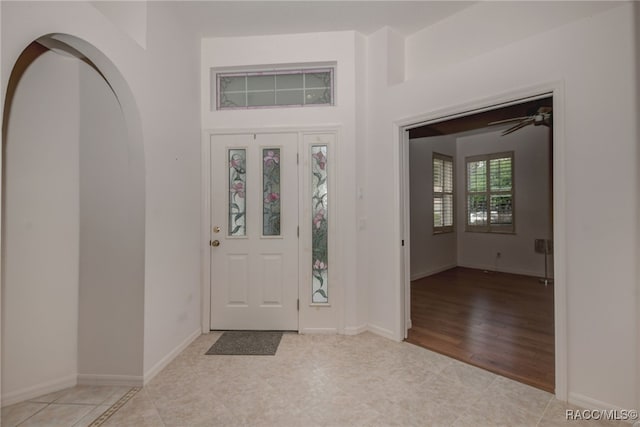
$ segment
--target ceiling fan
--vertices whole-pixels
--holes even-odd
[[[552,107],[540,107],[534,114],[527,116],[520,117],[497,121],[489,123],[489,125],[493,125],[514,122],[518,121],[518,123],[502,132],[502,136],[504,136],[514,132],[524,127],[532,124],[536,126],[543,125],[550,127],[552,126]]]

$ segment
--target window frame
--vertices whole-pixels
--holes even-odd
[[[303,68],[262,69],[254,70],[235,70],[225,71],[212,69],[215,81],[215,93],[213,94],[215,111],[246,110],[272,108],[295,108],[324,107],[335,106],[335,66],[328,65]],[[247,79],[251,77],[292,75],[301,73],[303,82],[300,88],[277,89],[274,85],[274,103],[266,105],[250,105],[230,106],[221,106],[221,100],[222,96],[221,79],[227,77],[244,77]],[[304,103],[306,90],[322,89],[329,88],[329,94],[330,102],[326,103]],[[313,74],[315,73],[329,73],[329,86],[324,88],[314,87],[306,87],[306,74]],[[303,91],[303,103],[281,104],[277,104],[277,93],[288,91]],[[245,93],[246,97],[250,93],[270,92],[267,90],[249,90],[248,85],[246,80],[244,91],[236,91],[233,93]]]
[[[432,172],[431,176],[432,202],[432,229],[434,235],[439,234],[453,233],[455,230],[456,215],[455,217],[455,165],[453,156],[451,156],[435,152],[432,152]],[[445,225],[439,226],[435,226],[435,201],[439,196],[444,202],[444,196],[450,195],[452,200],[451,207],[452,216],[450,226]],[[436,191],[434,175],[435,171],[435,166],[434,164],[436,160],[443,161],[442,178],[444,184],[445,174],[444,162],[451,162],[451,192],[444,191],[444,185],[442,187],[443,191]]]
[[[516,213],[515,152],[513,151],[503,152],[471,156],[465,157],[465,225],[465,232],[473,232],[503,234],[516,234]],[[511,189],[508,191],[503,190],[497,191],[492,191],[490,184],[490,161],[503,158],[511,158]],[[511,195],[511,224],[492,224],[490,207],[492,195]],[[469,197],[473,195],[485,195],[487,203],[487,221],[485,225],[473,225],[469,223]],[[473,192],[469,191],[469,163],[475,162],[484,161],[486,164],[486,189],[482,192],[475,191]]]

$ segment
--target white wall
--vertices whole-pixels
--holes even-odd
[[[356,174],[355,181],[356,191],[357,245],[355,250],[357,259],[356,265],[357,278],[355,287],[350,287],[346,294],[345,307],[350,308],[345,310],[345,334],[355,334],[366,330],[368,319],[368,300],[363,296],[367,294],[368,284],[361,273],[366,270],[368,263],[366,246],[367,242],[365,238],[366,234],[367,222],[365,202],[365,189],[366,171],[363,166],[366,162],[367,141],[366,136],[367,117],[369,110],[368,95],[367,42],[367,38],[360,34],[356,34],[355,58],[356,92],[356,105],[355,109],[356,127],[356,149],[355,156],[357,160],[354,167]]]
[[[84,382],[128,379],[141,381],[143,346],[143,319],[144,247],[143,201],[135,191],[133,167],[128,150],[129,143],[123,114],[115,94],[96,70],[81,62],[78,83],[80,90],[79,119],[80,139],[79,157],[80,177],[80,280],[78,346],[78,370],[80,382]]]
[[[144,372],[147,380],[175,355],[177,350],[199,335],[200,327],[200,131],[199,109],[200,89],[199,70],[200,52],[197,38],[174,21],[173,5],[162,2],[148,2],[148,19],[147,48],[143,55],[144,65],[140,67],[145,90],[138,98],[144,126],[146,172],[145,315]]]
[[[640,46],[640,4],[636,2],[634,5],[634,17],[635,47]],[[640,331],[640,292],[636,292],[636,320],[637,330]],[[636,52],[635,61],[636,82],[640,81],[640,56]],[[636,84],[636,110],[640,112],[640,84]],[[636,289],[640,289],[640,263],[636,263]],[[637,188],[640,188],[640,166],[635,170]],[[640,121],[636,121],[636,140],[640,140]],[[640,338],[636,343],[636,353],[640,360]],[[636,385],[640,388],[640,368],[636,373]],[[640,214],[637,215],[636,231],[640,234]],[[640,237],[636,242],[636,255],[640,255]],[[640,390],[636,394],[636,407],[640,407]],[[640,165],[640,150],[636,150],[637,165]],[[636,209],[640,213],[640,198],[636,198]]]
[[[410,249],[411,281],[454,267],[458,264],[457,255],[457,235],[460,231],[460,225],[456,224],[453,232],[433,235],[433,152],[451,156],[454,161],[454,173],[460,171],[459,163],[456,159],[456,137],[447,135],[434,137],[411,139],[409,144],[410,190],[410,216],[411,224]],[[460,183],[455,181],[455,192],[460,194]],[[458,204],[453,211],[457,213],[459,209]]]
[[[371,196],[364,199],[364,207],[367,218],[367,231],[362,237],[365,253],[360,255],[368,260],[367,264],[359,273],[369,285],[366,297],[369,304],[368,326],[378,334],[399,340],[404,338],[404,323],[400,316],[400,309],[404,304],[393,284],[400,279],[400,217],[397,211],[400,205],[399,188],[393,185],[393,174],[399,161],[399,154],[394,150],[393,139],[392,110],[388,102],[387,90],[391,75],[395,75],[387,66],[397,54],[392,50],[400,48],[394,42],[395,36],[389,28],[384,28],[368,37],[367,68],[368,72],[367,81],[368,111],[365,138],[367,142],[365,156],[366,164],[358,163],[364,170],[365,192]]]
[[[1,370],[3,349],[2,340],[2,329],[3,325],[1,308],[3,303],[3,293],[1,290],[2,285],[0,282],[0,405],[1,407],[2,375],[2,368]],[[2,214],[4,207],[4,203],[1,196],[0,199],[0,225],[4,219]],[[0,100],[5,100],[5,88],[3,84],[0,88]],[[3,130],[0,139],[0,146],[4,146],[4,142],[5,136]],[[3,77],[4,70],[0,66],[0,82],[4,82]],[[0,262],[0,281],[4,273],[4,269],[2,266],[2,262]],[[1,166],[4,160],[2,150],[0,150],[0,164]],[[0,25],[2,21],[2,7],[0,7]],[[2,246],[2,236],[0,239],[0,249]],[[0,32],[0,46],[1,44],[1,30]],[[3,230],[0,230],[0,235],[1,236]],[[3,105],[3,113],[4,111],[4,103]],[[4,229],[3,225],[1,229]],[[1,419],[0,424],[1,426]]]
[[[387,87],[383,79],[387,44],[384,29],[369,37],[369,64],[372,99],[368,126],[367,189],[375,189],[378,200],[385,200],[384,204],[367,202],[367,212],[370,244],[374,237],[381,244],[369,246],[370,320],[375,326],[402,334],[399,295],[400,231],[393,226],[398,223],[398,178],[388,164],[398,156],[399,136],[394,131],[393,123],[460,105],[481,104],[481,100],[524,90],[543,83],[559,82],[565,99],[555,116],[562,122],[564,154],[554,175],[566,188],[557,198],[566,206],[565,227],[556,231],[566,237],[567,246],[563,252],[566,275],[568,348],[568,397],[574,402],[633,408],[637,402],[638,385],[634,381],[637,369],[637,283],[638,200],[636,123],[637,119],[634,29],[632,4],[617,2],[614,8],[541,34],[467,58],[462,58],[431,72],[417,66],[407,74],[415,77],[403,84]],[[426,54],[420,48],[421,40],[409,38],[407,57]],[[605,174],[587,172],[601,169],[605,158],[611,157],[618,163]],[[445,55],[449,47],[444,37],[432,56]],[[463,28],[454,15],[441,23],[449,28]],[[615,200],[616,209],[611,209],[608,203],[593,203],[594,197],[604,200]],[[486,19],[488,32],[492,27],[490,14]],[[509,21],[515,28],[520,21]]]
[[[616,6],[615,2],[599,1],[585,2],[577,7],[568,1],[547,2],[543,5],[534,1],[505,1],[501,2],[478,2],[470,7],[462,10],[451,19],[444,19],[422,30],[407,38],[407,50],[411,53],[406,54],[407,80],[419,78],[426,72],[430,72],[462,62],[492,50],[516,43],[536,35],[559,27],[569,22],[585,18]],[[455,25],[450,24],[455,20]]]
[[[549,176],[549,128],[529,126],[502,137],[500,131],[496,131],[461,137],[457,138],[456,180],[457,228],[457,257],[459,266],[535,276],[544,277],[544,255],[534,253],[534,239],[552,239]],[[514,204],[515,234],[500,234],[465,232],[465,158],[471,156],[514,151]],[[549,256],[549,263],[554,260]],[[497,257],[499,251],[501,256]]]
[[[143,1],[117,2],[98,1],[90,1],[91,5],[99,10],[117,26],[121,29],[137,42],[141,47],[146,48],[147,32],[147,3]]]
[[[33,388],[43,392],[75,384],[77,363],[79,219],[78,192],[79,179],[78,164],[79,111],[78,60],[48,52],[35,60],[25,72],[16,89],[7,134],[4,192],[6,209],[3,217],[2,338],[2,402],[24,398]]]
[[[560,82],[566,100],[557,115],[562,119],[565,155],[558,169],[566,186],[566,227],[558,232],[566,236],[565,261],[568,294],[569,396],[575,402],[587,401],[630,408],[638,402],[637,365],[637,294],[638,202],[636,123],[638,116],[632,4],[611,2],[603,14],[583,3],[573,4],[585,18],[537,35],[526,34],[516,43],[509,37],[528,17],[512,11],[498,21],[507,27],[499,36],[460,58],[447,56],[461,46],[446,35],[458,31],[471,21],[494,23],[493,3],[460,18],[455,15],[442,21],[435,32],[421,33],[407,39],[405,84],[398,82],[401,42],[386,28],[357,43],[331,33],[287,38],[239,39],[215,52],[226,55],[208,59],[213,63],[232,61],[225,65],[336,60],[355,70],[354,58],[365,59],[353,51],[353,46],[367,47],[367,125],[356,125],[355,90],[339,95],[336,109],[275,112],[202,113],[203,128],[338,124],[342,126],[339,176],[343,266],[359,265],[358,271],[345,267],[341,282],[358,285],[358,298],[367,300],[368,321],[373,330],[400,339],[403,331],[400,313],[400,242],[397,170],[399,141],[393,122],[519,90],[547,82]],[[107,58],[103,70],[117,70],[136,103],[125,103],[128,131],[144,142],[145,162],[139,169],[146,179],[145,208],[145,372],[152,372],[189,338],[198,324],[199,196],[197,114],[197,99],[200,89],[196,72],[199,52],[192,52],[164,6],[149,3],[147,51],[87,4],[48,2],[28,4],[2,2],[2,86],[4,98],[9,73],[22,48],[42,34],[61,32],[86,40]],[[362,185],[365,195],[357,212],[367,223],[357,240],[355,190]],[[619,163],[605,175],[584,173],[599,168],[603,157],[613,155]],[[363,136],[366,163],[355,161],[354,141]],[[338,84],[356,88],[356,73],[339,74]],[[592,203],[594,195],[617,203],[618,209]],[[355,128],[365,128],[365,135],[355,135]],[[483,30],[490,34],[494,25],[486,25]],[[141,146],[129,147],[141,155]],[[242,51],[232,47],[255,47]],[[421,48],[436,39],[429,49]]]
[[[333,295],[332,306],[312,309],[305,304],[301,304],[300,329],[304,331],[357,331],[365,322],[363,310],[358,306],[361,295],[356,295],[359,279],[353,266],[357,264],[356,243],[356,169],[355,165],[356,145],[356,92],[362,90],[356,78],[356,67],[361,70],[365,55],[356,48],[364,49],[363,39],[354,32],[328,32],[317,33],[258,37],[211,38],[202,40],[202,99],[201,104],[203,129],[258,129],[284,127],[301,129],[322,126],[338,127],[339,131],[337,147],[337,172],[336,177],[338,192],[336,196],[339,220],[337,236],[338,258],[341,263],[337,268],[338,282],[329,285]],[[336,63],[336,105],[331,107],[321,106],[317,107],[243,110],[211,111],[211,68],[224,67],[240,67],[277,64],[303,64],[310,63]],[[345,318],[344,313],[349,313],[349,324],[344,325]],[[310,300],[300,294],[301,302]],[[345,303],[349,305],[345,308],[341,305]]]
[[[148,379],[170,360],[180,348],[196,336],[200,329],[199,295],[200,291],[199,248],[199,177],[200,130],[198,112],[199,85],[198,74],[199,50],[197,40],[188,38],[182,28],[176,27],[170,5],[151,3],[147,7],[146,50],[115,24],[87,2],[2,2],[2,90],[5,95],[9,73],[25,45],[42,35],[60,33],[56,38],[64,40],[83,52],[100,68],[116,91],[127,124],[132,180],[131,189],[144,204],[136,207],[135,215],[144,215],[144,230],[135,230],[145,240],[144,267],[144,284],[136,283],[137,288],[144,286],[145,307],[138,307],[138,312],[144,311],[144,362],[137,365],[144,369],[135,375]]]

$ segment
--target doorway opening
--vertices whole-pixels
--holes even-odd
[[[338,187],[333,165],[339,129],[332,127],[299,129],[241,129],[230,131],[205,130],[202,145],[202,231],[202,296],[202,331],[251,329],[296,330],[302,333],[337,333],[344,328],[341,293],[338,278],[338,249],[335,237],[339,219],[333,197]],[[280,186],[274,186],[275,176],[279,176]],[[230,283],[237,288],[239,283],[242,290],[230,289]],[[233,271],[240,272],[233,278]],[[277,156],[278,168],[274,165]]]
[[[405,253],[406,277],[411,283],[407,300],[408,322],[407,341],[527,384],[551,392],[555,391],[556,351],[553,259],[554,219],[553,96],[547,94],[477,111],[406,127],[405,152],[406,185],[405,228],[409,244]]]
[[[211,330],[298,330],[298,279],[299,255],[298,236],[299,224],[298,201],[298,133],[253,133],[212,135],[210,142],[211,199],[210,228],[211,249],[210,253],[211,273]]]
[[[49,34],[32,41],[17,59],[9,79],[3,113],[2,134],[2,337],[2,406],[8,405],[79,384],[141,385],[143,376],[145,181],[141,123],[133,94],[117,67],[101,52],[88,42],[68,34]]]

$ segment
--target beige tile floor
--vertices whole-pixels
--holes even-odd
[[[556,400],[551,394],[510,380],[407,343],[398,343],[367,333],[355,336],[285,334],[275,356],[208,356],[204,354],[221,334],[211,333],[198,338],[155,378],[109,419],[103,426],[115,427],[284,426],[474,426],[601,426],[630,425],[611,422],[565,422],[565,410],[572,408]]]
[[[86,427],[123,396],[131,387],[101,386],[77,386],[49,394],[24,402],[2,408],[2,427],[31,427],[35,426],[50,427]]]

